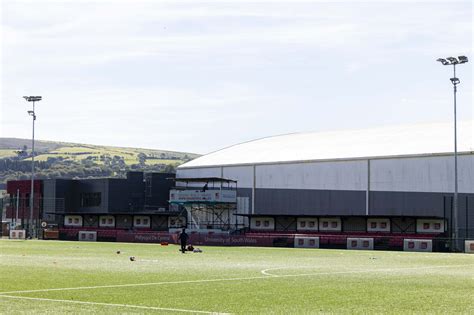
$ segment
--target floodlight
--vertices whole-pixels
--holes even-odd
[[[455,85],[459,84],[460,82],[459,78],[455,77],[454,78],[450,78],[451,82]]]
[[[441,62],[443,65],[449,65],[449,63],[446,59],[440,58],[435,61]]]
[[[459,63],[457,59],[454,57],[448,57],[445,59],[450,60],[448,61],[452,64],[457,64]]]
[[[40,101],[42,100],[42,96],[23,96],[24,99],[29,102],[33,102]]]
[[[463,64],[461,63],[466,63],[468,62],[468,58],[465,56],[459,56],[458,55],[459,63]]]

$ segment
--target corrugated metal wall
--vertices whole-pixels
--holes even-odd
[[[365,160],[332,161],[271,164],[259,165],[243,165],[178,169],[177,177],[201,177],[220,176],[238,181],[238,188],[247,188],[244,194],[250,198],[250,213],[275,214],[322,214],[357,215],[443,216],[445,209],[443,198],[451,196],[454,189],[454,177],[453,173],[454,163],[452,155],[439,156],[384,158]],[[474,195],[474,154],[461,154],[458,161],[459,193]],[[459,222],[472,221],[467,215]],[[460,201],[461,213],[464,202]],[[366,194],[370,195],[368,205]]]

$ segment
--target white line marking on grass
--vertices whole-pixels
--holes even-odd
[[[157,307],[149,306],[145,306],[125,304],[105,303],[97,302],[79,301],[58,299],[38,298],[32,297],[14,296],[4,295],[0,295],[0,298],[22,299],[31,300],[42,301],[68,303],[79,304],[92,305],[107,306],[120,307],[140,309],[154,310],[158,310],[176,312],[196,313],[211,314],[229,314],[227,313],[212,312],[206,311],[193,310],[170,308]]]
[[[390,268],[370,270],[365,269],[361,270],[337,271],[329,272],[325,272],[305,273],[301,274],[279,275],[267,272],[272,270],[291,269],[310,268],[314,268],[310,266],[304,267],[291,267],[293,266],[285,267],[270,268],[262,270],[261,269],[261,273],[269,277],[291,277],[319,275],[345,274],[360,273],[385,272],[389,272],[411,270],[418,270],[433,269],[442,268],[459,267],[474,266],[470,264],[468,265],[451,265],[435,266],[419,267],[397,268]]]
[[[80,287],[58,288],[45,289],[27,290],[14,291],[4,292],[0,292],[0,297],[4,294],[27,293],[56,291],[77,290],[93,289],[112,288],[130,287],[149,286],[158,285],[175,284],[198,283],[212,282],[229,281],[248,280],[270,278],[266,276],[255,276],[253,277],[231,278],[203,279],[195,280],[168,281],[161,282],[143,283],[123,284],[111,285],[89,286]]]
[[[471,264],[467,264],[465,265],[452,265],[434,266],[422,267],[400,268],[385,269],[365,270],[360,270],[338,271],[314,273],[295,274],[277,275],[268,273],[269,270],[282,269],[301,268],[303,267],[284,267],[272,268],[261,270],[262,276],[245,277],[235,278],[225,278],[209,279],[191,280],[169,281],[146,283],[121,284],[111,285],[89,286],[78,287],[42,289],[28,290],[20,290],[16,291],[0,292],[0,296],[6,294],[29,293],[41,292],[62,291],[78,290],[97,289],[111,288],[134,287],[159,285],[176,284],[199,283],[214,282],[237,281],[263,279],[269,279],[277,277],[289,277],[312,276],[325,275],[340,274],[363,273],[388,272],[411,270],[420,270],[440,268],[444,268],[474,266]]]

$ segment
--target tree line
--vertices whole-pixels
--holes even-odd
[[[92,156],[79,160],[70,159],[62,157],[48,157],[46,161],[35,161],[35,178],[42,179],[65,178],[74,178],[78,179],[87,178],[94,178],[111,177],[120,178],[124,177],[128,171],[161,172],[174,173],[176,165],[162,164],[146,165],[144,159],[139,159],[139,163],[128,165],[126,164],[123,157],[105,155],[98,158]],[[19,152],[17,156],[0,159],[0,183],[5,183],[10,180],[22,180],[31,178],[31,161],[25,160],[26,156]]]

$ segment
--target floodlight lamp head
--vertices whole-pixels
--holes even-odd
[[[42,96],[23,96],[24,99],[29,102],[33,102],[40,101],[42,100]]]
[[[446,58],[451,64],[455,65],[453,64],[457,64],[460,62],[454,57],[448,57]]]
[[[28,114],[32,116],[33,114],[34,116],[34,111],[28,110],[28,112],[27,110]]]
[[[449,63],[446,59],[440,58],[435,61],[441,62],[443,65],[449,65]]]
[[[455,77],[454,78],[450,78],[451,81],[453,85],[456,85],[460,83],[460,82],[459,78]]]
[[[468,61],[468,58],[465,56],[458,56],[459,62],[460,64],[465,63],[469,62]]]

